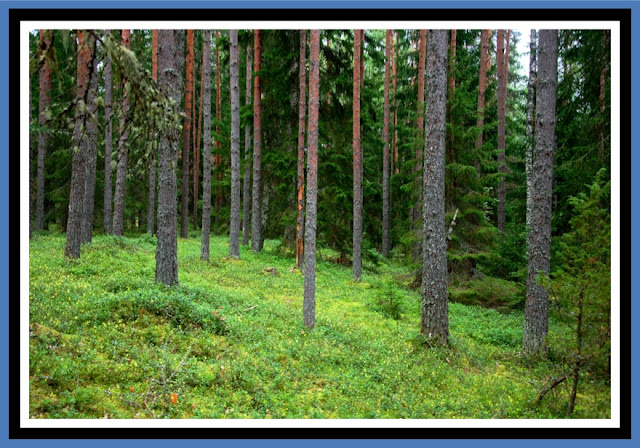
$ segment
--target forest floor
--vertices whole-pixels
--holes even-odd
[[[527,361],[521,357],[523,311],[506,312],[450,303],[450,347],[429,347],[420,335],[420,293],[397,279],[410,277],[408,269],[393,263],[365,267],[362,282],[353,282],[351,268],[330,262],[330,251],[319,250],[316,295],[316,329],[310,332],[302,326],[303,274],[293,269],[294,259],[280,254],[278,241],[266,241],[263,253],[256,254],[242,246],[240,261],[228,258],[228,237],[211,237],[211,262],[200,260],[200,236],[193,231],[190,239],[178,239],[179,287],[169,288],[155,284],[155,238],[98,236],[82,249],[81,260],[66,260],[63,255],[65,240],[62,234],[35,234],[30,242],[29,293],[29,414],[31,418],[214,418],[564,418],[570,385],[562,384],[547,395],[540,405],[533,404],[539,391],[554,371],[551,361]],[[573,418],[610,418],[610,386],[584,377]],[[549,334],[562,330],[552,319]]]

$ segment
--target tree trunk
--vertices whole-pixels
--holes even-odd
[[[383,138],[383,183],[382,187],[383,195],[383,211],[382,254],[385,258],[389,256],[390,248],[389,236],[390,228],[389,179],[389,132],[390,110],[389,100],[390,68],[390,63],[392,40],[392,30],[386,30],[385,47],[385,52],[386,58],[385,65],[384,88],[384,107]]]
[[[36,231],[44,230],[44,197],[45,175],[45,161],[47,149],[47,134],[41,130],[38,139],[37,162],[37,170],[36,223]],[[46,56],[43,64],[40,69],[39,78],[39,125],[42,127],[47,124],[47,109],[50,105],[51,79],[51,69],[48,55]],[[50,31],[44,30],[40,30],[40,46],[43,53],[48,53],[52,40],[52,35]]]
[[[183,140],[182,161],[181,209],[181,238],[188,238],[189,202],[189,175],[190,167],[189,163],[190,151],[190,144],[192,117],[193,72],[194,54],[194,30],[187,30],[187,45],[186,68],[185,97],[185,114]]]
[[[449,66],[449,80],[448,93],[449,113],[449,117],[451,128],[449,145],[450,155],[450,162],[455,163],[454,143],[455,139],[454,130],[454,122],[452,112],[454,98],[455,82],[455,77],[454,73],[456,60],[456,46],[457,30],[453,29],[451,31],[450,49]]]
[[[72,160],[72,170],[70,186],[69,209],[69,214],[67,222],[65,252],[65,256],[72,258],[79,258],[82,239],[83,215],[87,170],[87,163],[88,141],[86,132],[88,93],[95,53],[95,40],[91,34],[83,30],[78,30],[77,78],[75,123],[74,130],[74,144]]]
[[[489,31],[487,30],[482,30],[481,35],[480,55],[479,82],[477,108],[477,122],[476,126],[479,132],[476,138],[475,145],[476,152],[474,164],[477,172],[480,173],[481,168],[480,161],[481,157],[480,150],[483,144],[483,134],[485,110],[486,88],[486,80],[488,60],[490,60],[488,49]]]
[[[425,131],[425,143],[423,173],[423,241],[421,333],[427,338],[446,345],[448,341],[448,315],[447,270],[445,227],[445,161],[447,66],[447,30],[430,30],[426,73],[427,77],[426,84],[427,96],[425,117],[429,117]]]
[[[204,101],[203,111],[204,119],[204,136],[203,159],[203,190],[201,244],[201,258],[204,260],[209,260],[209,248],[211,212],[211,161],[212,157],[211,146],[211,59],[211,31],[205,29],[203,49],[203,63],[204,71],[201,81],[201,90]]]
[[[307,188],[307,211],[306,216],[304,254],[305,262],[304,285],[303,317],[304,325],[312,330],[315,326],[315,290],[316,250],[317,177],[318,159],[318,131],[319,109],[319,52],[320,30],[312,30],[310,44],[309,79],[309,112],[308,135],[308,165]]]
[[[115,198],[113,224],[112,234],[122,236],[124,233],[124,218],[126,179],[128,156],[128,141],[130,116],[129,107],[129,96],[126,89],[127,80],[123,76],[122,88],[124,92],[122,103],[122,114],[120,120],[120,137],[118,143],[118,157],[116,177]],[[122,43],[126,48],[130,48],[130,30],[122,30]]]
[[[600,150],[599,157],[604,161],[606,160],[605,153],[606,146],[604,130],[608,117],[605,116],[606,104],[605,99],[606,77],[608,61],[609,39],[609,30],[603,30],[602,53],[602,65],[600,77],[600,84],[599,99],[601,119],[599,125],[599,130]]]
[[[215,168],[217,172],[218,185],[216,189],[217,193],[216,198],[216,218],[220,217],[222,202],[222,190],[221,181],[222,183],[221,152],[222,148],[220,139],[216,139],[216,143]],[[218,42],[219,38],[219,32],[216,30],[216,83],[217,87],[216,102],[216,111],[217,123],[221,122],[221,80],[220,57]],[[220,130],[219,123],[216,126],[216,135],[220,135]]]
[[[506,171],[505,162],[505,139],[507,82],[506,81],[506,56],[504,50],[504,30],[500,29],[497,35],[497,61],[498,89],[497,93],[498,107],[498,172],[504,176],[500,178],[498,186],[498,202],[497,219],[498,229],[504,233],[506,220],[505,209],[505,204],[506,192],[504,175]]]
[[[155,205],[156,183],[156,167],[157,139],[158,137],[157,132],[154,128],[153,133],[154,136],[150,158],[149,173],[149,188],[148,201],[147,224],[147,231],[149,235],[153,235],[155,228]],[[152,79],[157,82],[157,63],[158,39],[157,30],[152,30]]]
[[[160,138],[158,161],[159,190],[158,195],[158,220],[155,281],[167,285],[178,284],[177,233],[177,160],[180,133],[177,122],[173,128],[164,131]],[[182,94],[182,72],[181,61],[184,57],[184,30],[158,30],[158,65],[159,89],[176,102],[175,110],[177,114]]]
[[[305,178],[304,174],[305,160],[305,129],[306,95],[306,30],[300,30],[299,61],[299,84],[298,107],[298,145],[297,168],[297,198],[296,243],[296,267],[300,270],[302,266],[304,245],[303,241],[304,235],[304,210],[305,206],[304,195],[304,186]],[[328,91],[326,100],[328,105],[330,100]]]
[[[254,111],[254,141],[253,164],[253,181],[252,204],[252,250],[259,253],[262,249],[261,222],[260,208],[261,204],[260,192],[261,172],[261,87],[260,83],[261,57],[261,47],[260,30],[254,30]]]
[[[251,143],[251,126],[246,123],[245,130],[245,163],[243,185],[243,236],[242,245],[248,245],[250,236],[249,227],[249,221],[251,210],[251,198],[250,194],[251,176],[251,157],[250,153]],[[251,104],[251,85],[252,63],[252,56],[251,45],[248,43],[246,53],[246,80],[245,101],[247,106]]]
[[[28,105],[29,109],[29,238],[31,238],[33,233],[34,205],[33,171],[33,138],[31,130],[32,122],[32,97],[31,78],[29,75],[29,101]]]
[[[420,46],[419,54],[418,73],[418,112],[417,116],[418,142],[424,142],[424,96],[425,74],[426,48],[427,44],[426,37],[426,30],[422,29],[420,32],[419,46]],[[416,185],[415,192],[418,199],[413,209],[413,217],[414,225],[420,222],[421,212],[421,198],[423,153],[422,148],[423,143],[419,143],[416,152],[416,162],[415,166],[416,180]]]
[[[202,84],[202,79],[204,79],[205,66],[203,61],[201,73],[201,81],[200,98],[198,112],[197,137],[194,135],[195,161],[194,172],[194,209],[193,213],[194,221],[194,228],[197,229],[197,212],[198,208],[197,206],[199,190],[199,174],[201,147],[203,113],[204,90]],[[195,79],[193,84],[194,96],[193,105],[194,117],[195,115]],[[194,132],[196,132],[196,126],[194,123],[193,128]],[[210,65],[210,54],[207,58]],[[210,85],[207,90],[210,92]],[[209,147],[209,149],[209,155],[211,152]],[[203,60],[204,62],[204,54],[203,56]],[[208,69],[210,72],[210,67]]]
[[[231,84],[230,88],[231,100],[231,213],[229,257],[240,259],[239,241],[240,221],[240,113],[238,55],[238,30],[230,30],[230,74]]]
[[[92,68],[87,94],[87,109],[88,115],[85,121],[87,142],[85,190],[83,210],[83,218],[81,240],[82,243],[90,243],[92,239],[93,221],[95,198],[98,128],[98,110],[96,99],[98,92],[98,82],[97,63],[92,62]]]
[[[549,303],[548,292],[544,286],[538,283],[538,275],[549,275],[550,264],[553,165],[556,143],[555,137],[556,111],[558,30],[539,30],[539,66],[536,99],[535,151],[533,165],[534,175],[532,209],[528,241],[529,247],[529,261],[523,342],[524,352],[531,355],[545,352],[545,340],[548,330],[548,313]]]
[[[396,99],[397,95],[397,53],[395,50],[395,44],[398,40],[398,35],[396,31],[395,35],[395,42],[392,42],[393,54],[392,58],[393,90],[393,127],[394,131],[392,145],[392,166],[395,168],[391,171],[396,174],[399,174],[398,155],[398,141],[397,118],[397,103]]]
[[[527,116],[526,139],[526,149],[525,165],[527,189],[526,200],[526,225],[529,230],[531,227],[531,219],[533,203],[533,170],[534,124],[535,97],[536,77],[536,30],[532,28],[530,36],[530,64],[528,85],[527,98]]]
[[[361,36],[362,30],[355,30],[354,42],[353,103],[353,175],[354,179],[353,206],[353,273],[355,281],[360,281],[362,273],[361,245],[362,237],[362,179],[361,160],[362,156],[361,149],[360,126],[360,78]]]

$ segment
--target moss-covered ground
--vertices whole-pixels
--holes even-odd
[[[200,239],[195,232],[191,238],[178,240],[179,286],[170,288],[155,284],[155,238],[95,236],[92,243],[84,246],[79,261],[63,258],[64,234],[36,234],[30,242],[29,319],[30,324],[29,381],[30,417],[35,418],[543,418],[564,418],[569,385],[560,385],[538,405],[533,404],[539,390],[551,373],[551,360],[527,361],[521,357],[523,311],[503,312],[455,303],[450,304],[450,347],[430,347],[420,335],[420,294],[408,286],[411,272],[396,263],[365,266],[362,283],[353,282],[350,267],[331,263],[331,253],[320,249],[317,267],[316,328],[310,332],[302,326],[303,274],[293,269],[294,259],[280,253],[277,241],[267,241],[263,252],[257,254],[242,246],[240,260],[228,259],[228,238],[212,236],[210,263],[200,260]],[[610,418],[610,387],[584,377],[573,418]],[[551,320],[550,341],[561,328]]]

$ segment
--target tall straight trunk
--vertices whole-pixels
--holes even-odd
[[[240,258],[239,242],[240,222],[240,112],[238,54],[238,30],[230,30],[230,76],[231,84],[230,88],[231,102],[231,211],[230,234],[229,256],[235,258]]]
[[[529,260],[523,343],[523,348],[526,354],[537,354],[545,351],[545,340],[548,330],[548,318],[549,298],[547,289],[538,282],[538,276],[549,274],[550,266],[553,166],[556,143],[555,127],[556,123],[557,59],[558,45],[558,30],[539,30],[539,43],[538,76],[536,92],[536,108],[535,149],[533,167],[534,174],[532,208],[528,240],[529,248]]]
[[[360,73],[361,43],[361,30],[355,30],[354,41],[353,102],[353,176],[354,180],[353,205],[353,273],[355,281],[360,281],[362,273],[361,245],[362,239],[362,211],[363,207],[361,194],[362,188],[362,179],[361,160],[362,156],[361,149],[360,122]]]
[[[302,266],[304,243],[303,244],[304,232],[304,188],[305,178],[304,174],[305,160],[305,132],[306,98],[306,30],[300,30],[299,61],[299,84],[298,107],[298,144],[297,167],[297,209],[296,242],[296,267],[300,270]],[[327,92],[327,104],[329,104],[329,92]]]
[[[480,55],[479,80],[477,107],[477,122],[476,127],[478,128],[479,132],[476,138],[475,145],[476,152],[474,164],[478,173],[480,172],[480,156],[479,151],[483,144],[483,134],[485,110],[486,90],[487,60],[490,59],[488,51],[489,30],[482,30],[481,34]]]
[[[389,100],[390,68],[390,64],[392,40],[392,30],[386,30],[385,45],[385,54],[386,58],[385,63],[384,90],[384,108],[383,112],[384,116],[383,129],[383,183],[382,187],[383,193],[383,222],[382,245],[382,255],[388,258],[390,249],[389,234],[390,230],[389,177],[389,131],[390,109]]]
[[[194,228],[197,228],[197,224],[195,220],[197,219],[197,206],[199,187],[199,173],[200,161],[201,145],[202,131],[203,111],[204,89],[201,85],[200,94],[198,113],[197,132],[196,129],[196,124],[193,125],[194,135],[195,160],[194,173],[194,210],[193,214],[194,218]],[[204,62],[204,53],[203,56],[203,63],[201,73],[201,83],[204,78],[204,73],[205,69]],[[195,115],[195,80],[194,83],[194,96],[193,110]],[[210,63],[210,54],[207,59]],[[210,95],[210,87],[209,85],[208,90]],[[197,139],[195,134],[195,133],[197,133]]]
[[[158,219],[155,281],[167,285],[178,284],[177,234],[177,161],[180,133],[177,122],[173,127],[164,131],[160,137],[158,156]],[[184,30],[158,30],[158,82],[160,90],[176,102],[175,110],[177,114],[182,94],[182,67],[184,35]]]
[[[317,182],[318,156],[318,132],[319,110],[319,53],[320,31],[312,29],[310,43],[309,78],[309,111],[308,134],[308,165],[307,188],[307,208],[305,230],[304,259],[305,257],[303,320],[305,326],[311,329],[315,328],[315,282],[316,260]]]
[[[217,172],[218,185],[216,189],[217,192],[216,197],[217,218],[219,216],[222,205],[222,190],[221,183],[222,179],[221,158],[221,152],[222,148],[220,139],[216,139],[216,143],[215,168]],[[221,81],[220,58],[219,47],[216,42],[216,84],[217,88],[216,92],[216,113],[217,123],[221,122]],[[216,126],[216,135],[220,135],[220,130],[219,123]],[[216,40],[218,43],[219,37],[219,32],[216,30]]]
[[[98,128],[98,109],[96,101],[98,88],[97,75],[97,63],[92,63],[92,69],[87,94],[87,109],[88,115],[85,121],[87,142],[86,165],[85,192],[83,210],[83,220],[81,234],[81,243],[90,243],[92,239],[93,221],[95,198]]]
[[[118,157],[116,177],[115,195],[113,225],[113,234],[122,236],[124,233],[124,217],[126,178],[129,144],[128,140],[130,115],[129,110],[129,96],[125,88],[127,81],[123,76],[122,88],[124,93],[122,103],[122,114],[120,120],[120,137],[118,143]],[[126,48],[130,48],[130,30],[122,30],[122,43]]]
[[[31,238],[33,231],[34,199],[33,176],[33,138],[31,130],[32,122],[32,96],[31,79],[29,76],[29,101],[28,105],[29,111],[29,176],[29,238]]]
[[[249,227],[249,219],[251,211],[251,199],[250,195],[251,175],[251,156],[250,152],[251,146],[251,126],[247,123],[245,126],[245,163],[243,185],[243,236],[242,245],[248,245],[250,236]],[[246,53],[246,79],[245,102],[248,107],[251,103],[251,85],[252,63],[252,56],[251,45],[248,43]]]
[[[104,71],[104,87],[105,91],[104,95],[105,111],[105,148],[104,163],[105,167],[104,178],[104,194],[103,227],[104,233],[108,235],[112,233],[112,200],[113,196],[112,185],[112,63],[110,53],[106,52],[106,59]],[[105,36],[111,36],[111,30],[105,30]]]
[[[498,172],[503,175],[506,171],[505,162],[505,145],[506,107],[506,91],[507,87],[506,78],[506,59],[504,49],[504,30],[500,29],[497,34],[497,63],[498,87],[497,91],[498,111]],[[499,180],[498,189],[497,222],[499,231],[504,232],[506,223],[505,206],[506,190],[504,176]]]
[[[198,229],[198,211],[200,158],[201,153],[200,148],[200,143],[196,144],[195,140],[196,128],[201,129],[203,96],[203,91],[202,80],[204,77],[204,64],[202,64],[200,81],[201,79],[199,110],[197,117],[197,123],[192,123],[192,146],[194,154],[193,173],[193,210],[192,214],[194,229]],[[196,119],[196,109],[195,105],[196,91],[196,66],[194,58],[192,82],[192,102],[193,118]]]
[[[448,341],[448,315],[447,270],[445,227],[445,157],[447,78],[447,42],[448,34],[447,30],[431,30],[429,38],[427,64],[427,82],[426,89],[428,93],[425,114],[428,118],[425,130],[425,148],[423,184],[423,244],[421,333],[429,339],[446,345]]]
[[[418,142],[424,142],[424,98],[426,49],[427,44],[426,35],[426,30],[420,30],[419,47],[418,78],[418,109],[417,118]],[[415,166],[416,180],[416,187],[415,192],[418,199],[413,210],[413,217],[414,225],[420,221],[421,215],[421,206],[422,176],[422,168],[423,156],[422,145],[425,143],[419,143],[416,152],[416,162]]]
[[[394,130],[392,146],[392,157],[393,159],[392,164],[394,167],[393,173],[397,174],[399,173],[398,158],[398,149],[397,112],[397,103],[396,99],[397,95],[397,52],[395,49],[396,44],[398,40],[398,36],[397,31],[394,35],[396,40],[392,43],[392,47],[394,50],[392,58],[393,86],[393,128]]]
[[[532,28],[530,36],[530,61],[527,100],[526,150],[525,165],[527,189],[526,198],[526,223],[528,230],[531,226],[531,218],[533,203],[533,163],[534,135],[535,125],[534,121],[535,99],[536,77],[536,30]]]
[[[454,74],[456,59],[456,48],[457,30],[453,29],[451,31],[449,64],[449,84],[448,89],[449,119],[451,126],[450,139],[449,143],[450,157],[451,164],[455,161],[454,146],[455,137],[454,132],[454,122],[452,112],[454,98],[455,82],[455,74]]]
[[[599,155],[601,159],[605,160],[605,152],[606,146],[604,128],[608,117],[605,117],[606,104],[605,99],[606,77],[608,61],[609,37],[608,30],[603,30],[602,53],[602,66],[600,76],[600,84],[599,99],[601,119],[600,123],[598,125],[599,129],[600,151]]]
[[[95,58],[95,40],[92,34],[84,30],[78,30],[78,40],[76,104],[74,135],[74,145],[72,159],[72,171],[70,185],[69,210],[67,224],[65,251],[65,256],[72,258],[79,258],[82,239],[83,217],[85,190],[86,185],[88,141],[87,134],[85,130],[88,117],[87,109],[89,84]]]
[[[154,234],[155,226],[155,206],[156,184],[156,169],[157,137],[157,132],[154,128],[153,133],[154,136],[150,158],[149,171],[149,186],[147,220],[147,232],[150,236]],[[157,82],[157,73],[158,69],[157,64],[158,40],[158,31],[153,29],[152,34],[152,79]]]
[[[45,175],[45,161],[47,150],[47,134],[40,129],[38,139],[37,162],[37,171],[36,222],[36,231],[44,230],[44,197]],[[42,128],[47,122],[47,110],[51,101],[50,96],[52,79],[49,58],[47,55],[40,69],[39,78],[39,123]],[[52,40],[52,32],[45,30],[40,30],[40,47],[43,53],[48,53]]]
[[[190,166],[189,162],[190,152],[190,143],[192,119],[193,70],[194,56],[194,30],[187,30],[186,80],[185,85],[185,114],[183,140],[182,161],[181,209],[181,238],[188,238],[189,202],[189,176]]]
[[[201,258],[209,261],[211,206],[211,159],[212,155],[211,150],[211,59],[211,30],[205,30],[203,48],[203,65],[204,71],[201,80],[201,90],[204,101],[203,111],[204,119],[204,136],[203,159],[203,180],[202,219],[201,242]]]
[[[260,190],[261,184],[261,89],[260,80],[261,60],[261,41],[260,30],[254,30],[254,112],[254,141],[253,164],[253,181],[252,204],[252,250],[258,252],[262,251],[261,220],[260,208],[261,204]]]

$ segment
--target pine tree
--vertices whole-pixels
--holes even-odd
[[[158,221],[156,259],[156,270],[155,281],[167,285],[178,284],[177,236],[177,156],[179,144],[179,130],[176,122],[174,125],[163,131],[160,137],[158,157],[158,181],[160,187],[158,194]],[[158,73],[160,90],[179,105],[182,94],[181,90],[182,82],[182,69],[180,61],[184,58],[184,30],[158,30]],[[177,105],[173,113],[178,114]]]
[[[476,154],[474,164],[479,175],[480,173],[480,150],[483,144],[484,125],[486,98],[486,85],[488,65],[490,62],[490,57],[488,47],[488,45],[490,30],[482,30],[481,34],[480,55],[479,80],[477,107],[477,122],[476,127],[478,128],[479,132],[476,138],[475,145]]]
[[[447,30],[430,30],[429,36],[428,52],[426,66],[426,84],[427,96],[425,116],[429,118],[426,123],[423,174],[423,241],[421,333],[426,337],[445,345],[448,343],[448,318],[447,265],[445,230],[445,165],[446,107],[448,34]]]
[[[204,99],[203,111],[204,119],[203,175],[203,193],[201,243],[201,257],[204,261],[209,259],[209,246],[211,211],[211,175],[212,171],[211,162],[212,155],[211,150],[211,63],[210,59],[211,55],[211,31],[205,29],[203,49],[203,63],[204,71],[201,82],[202,95]]]
[[[497,61],[498,81],[498,172],[502,174],[506,172],[505,155],[506,139],[505,141],[507,82],[507,73],[508,67],[507,58],[505,52],[505,41],[504,30],[498,30],[497,37],[497,53],[496,57]],[[498,214],[497,219],[498,229],[503,233],[505,229],[506,219],[505,209],[506,191],[506,185],[505,178],[501,176],[498,186]]]
[[[305,178],[304,174],[305,160],[305,127],[306,105],[306,30],[300,30],[300,43],[299,47],[300,51],[299,60],[299,83],[298,106],[298,143],[297,166],[297,203],[296,248],[296,268],[301,269],[302,265],[304,244],[303,242],[304,234],[304,210],[305,206],[304,197],[304,186]],[[329,101],[328,95],[326,100]]]
[[[92,33],[86,30],[78,30],[77,84],[76,93],[76,105],[74,135],[74,143],[72,163],[72,170],[69,201],[69,211],[67,227],[65,250],[65,256],[72,258],[79,258],[82,239],[83,217],[87,170],[87,163],[88,141],[86,128],[88,119],[88,93],[91,75],[95,61],[95,39]]]
[[[98,126],[98,107],[96,101],[98,90],[98,80],[97,63],[92,63],[92,68],[86,97],[87,99],[87,111],[88,115],[85,121],[86,129],[87,148],[86,159],[86,166],[85,189],[83,209],[83,220],[81,232],[81,243],[90,243],[92,239],[93,220],[95,197],[96,174],[97,154]]]
[[[533,203],[533,161],[534,139],[534,116],[535,104],[536,68],[536,46],[537,34],[535,29],[532,29],[530,36],[530,54],[529,75],[527,97],[527,108],[526,147],[525,166],[527,190],[526,195],[526,222],[528,230],[531,226],[531,218]]]
[[[308,165],[307,188],[307,198],[306,203],[307,207],[305,227],[305,240],[304,249],[305,253],[304,294],[303,311],[304,325],[312,330],[315,326],[315,287],[316,253],[317,176],[318,160],[318,132],[319,110],[319,52],[320,30],[312,30],[310,42],[309,77],[309,111],[308,134]]]
[[[243,185],[243,237],[242,244],[248,246],[250,234],[249,221],[251,210],[251,195],[250,191],[251,181],[251,127],[248,122],[245,126],[245,163]],[[251,85],[252,63],[252,56],[251,45],[248,43],[246,51],[246,79],[245,102],[247,106],[251,106]]]
[[[355,30],[354,43],[353,84],[353,183],[353,273],[355,281],[360,281],[362,273],[362,252],[361,248],[362,240],[362,156],[360,132],[361,131],[360,120],[360,103],[361,71],[360,67],[362,30]]]
[[[124,234],[124,218],[126,179],[129,148],[129,123],[131,119],[129,108],[129,90],[127,87],[128,80],[123,76],[122,85],[123,93],[122,106],[122,113],[120,119],[120,137],[118,143],[118,156],[116,176],[116,182],[114,199],[113,234],[121,236]],[[122,30],[122,43],[126,49],[130,49],[130,30]]]
[[[261,59],[261,30],[254,30],[254,116],[254,141],[253,164],[253,181],[252,204],[252,242],[251,247],[253,251],[258,252],[262,251],[263,238],[262,240],[261,199],[260,191],[261,185],[261,147],[262,143],[261,132],[261,88],[260,81]]]
[[[111,53],[107,51],[104,72],[104,87],[105,91],[104,95],[105,111],[105,148],[104,163],[105,167],[104,178],[104,194],[103,227],[104,233],[108,235],[112,233],[112,199],[113,195],[112,186],[112,95],[112,66]],[[109,37],[111,34],[111,30],[105,30],[105,36]]]
[[[390,248],[389,234],[391,221],[390,208],[389,173],[389,122],[390,116],[389,103],[390,63],[392,39],[392,30],[386,30],[386,37],[385,54],[386,52],[384,83],[384,113],[383,136],[383,183],[382,187],[383,193],[383,220],[382,249],[382,254],[385,258],[389,256]]]
[[[558,35],[558,30],[539,30],[539,66],[536,97],[535,149],[533,165],[534,175],[532,209],[528,241],[529,247],[529,265],[523,343],[525,353],[534,355],[545,352],[545,340],[548,330],[549,295],[547,289],[540,283],[540,276],[549,276],[550,268],[552,202],[553,164],[556,145],[556,106]]]
[[[51,88],[51,74],[50,59],[47,54],[52,44],[52,32],[45,30],[40,30],[40,50],[44,57],[44,62],[40,68],[39,79],[39,123],[42,128],[47,122],[47,109],[51,102],[50,96]],[[38,139],[37,162],[37,185],[36,208],[36,230],[40,231],[44,229],[45,222],[44,217],[44,198],[45,176],[45,160],[47,152],[47,146],[48,140],[46,132],[40,129]]]
[[[230,30],[230,74],[231,84],[230,88],[231,92],[231,215],[229,256],[235,258],[240,258],[239,243],[240,221],[240,121],[238,57],[238,30]]]
[[[190,165],[189,161],[190,155],[190,143],[192,119],[192,115],[196,115],[192,111],[193,97],[193,76],[194,54],[194,30],[189,29],[187,33],[186,79],[185,86],[185,114],[183,139],[182,162],[181,211],[181,232],[180,234],[182,238],[188,238],[189,202],[189,173]]]
[[[149,235],[153,235],[155,230],[155,217],[156,209],[155,205],[156,183],[156,176],[157,164],[156,160],[157,144],[157,133],[154,129],[154,135],[152,148],[149,165],[149,189],[147,215],[147,232]],[[157,64],[158,42],[158,30],[152,30],[152,79],[157,82],[157,76],[158,68]]]

